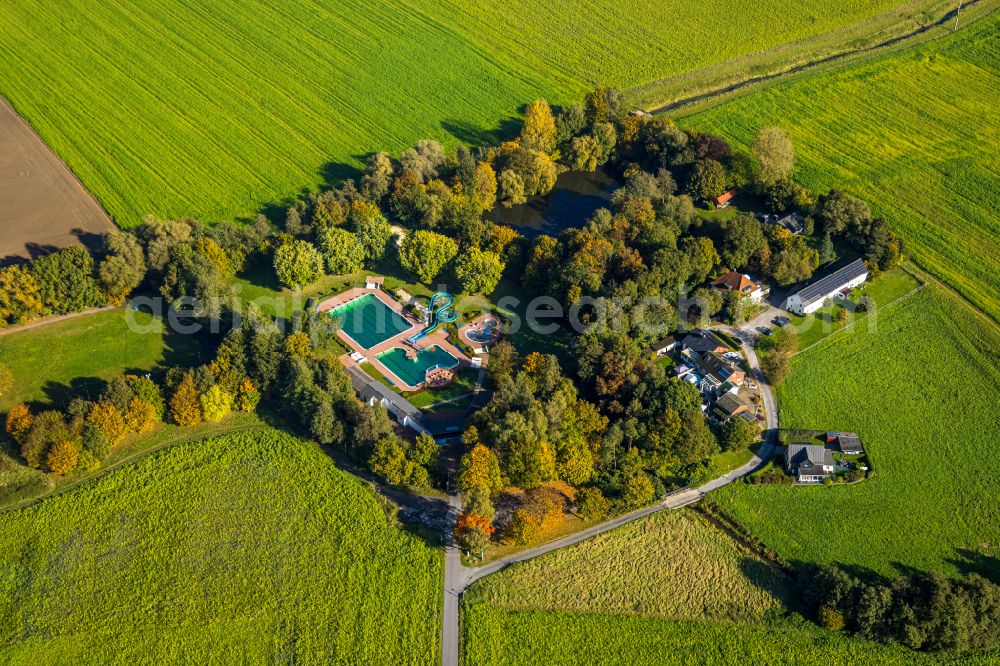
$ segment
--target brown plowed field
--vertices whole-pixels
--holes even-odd
[[[0,98],[0,265],[22,258],[32,257],[77,243],[92,245],[102,233],[115,227],[100,206],[64,164],[4,99]]]

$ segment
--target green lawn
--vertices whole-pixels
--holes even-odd
[[[467,368],[461,371],[452,384],[438,389],[427,388],[405,396],[413,405],[421,409],[445,400],[452,400],[470,394],[475,388],[479,373],[478,369]],[[448,408],[459,405],[458,401],[441,407]]]
[[[955,571],[968,551],[993,555],[1000,540],[1000,481],[989,471],[1000,464],[1000,427],[993,416],[1000,387],[1000,330],[953,295],[932,284],[877,316],[875,328],[861,324],[794,357],[791,377],[778,391],[782,427],[857,431],[877,474],[865,483],[847,487],[730,486],[712,494],[722,508],[789,561],[832,562],[872,569],[888,576],[901,567]]]
[[[951,286],[990,316],[1000,322],[1000,271],[995,270],[1000,239],[1000,163],[997,159],[1000,140],[1000,11],[951,36],[843,70],[811,74],[683,119],[685,125],[719,133],[745,144],[760,126],[779,125],[789,133],[796,145],[797,177],[807,186],[823,191],[837,186],[866,199],[877,215],[885,217],[905,239],[913,261]]]
[[[269,212],[300,193],[353,173],[365,154],[378,150],[397,152],[423,138],[480,143],[510,132],[520,106],[541,95],[563,103],[595,85],[644,86],[635,96],[644,103],[656,103],[680,89],[698,88],[708,75],[672,82],[702,67],[728,66],[736,76],[771,71],[843,46],[909,30],[942,13],[952,0],[767,0],[752,4],[727,0],[605,3],[594,0],[520,0],[499,4],[482,0],[335,1],[283,2],[216,0],[208,4],[165,0],[65,0],[56,4],[11,0],[0,6],[0,89],[123,227],[133,227],[147,212],[162,217],[190,215],[209,221]]]
[[[471,666],[511,664],[675,664],[708,665],[758,663],[765,664],[949,664],[947,660],[853,639],[817,628],[789,609],[795,585],[782,573],[771,568],[697,514],[686,510],[659,513],[576,545],[509,568],[480,581],[467,591],[463,604],[464,663]],[[995,651],[990,655],[967,656],[962,663],[985,664],[1000,655]]]
[[[856,312],[853,305],[848,307],[847,319],[841,322],[836,321],[834,314],[843,307],[839,302],[829,306],[825,305],[816,312],[803,316],[789,314],[791,325],[798,334],[800,350],[804,350],[848,326],[864,326],[868,313]],[[886,307],[900,298],[912,292],[920,286],[920,281],[902,268],[896,268],[883,274],[859,289],[857,301],[865,294],[874,299],[877,308]]]
[[[15,382],[13,390],[0,399],[0,414],[16,402],[25,401],[45,404],[62,401],[81,391],[96,397],[106,381],[126,370],[148,370],[160,364],[193,364],[207,359],[199,359],[200,348],[196,337],[165,332],[163,322],[146,313],[123,309],[118,309],[83,316],[0,337],[0,362],[11,369]]]
[[[354,477],[339,470],[315,445],[271,429],[263,429],[177,445],[107,475],[70,493],[0,516],[0,604],[5,620],[0,631],[0,654],[5,663],[331,663],[439,664],[442,553],[395,526],[371,491]]]

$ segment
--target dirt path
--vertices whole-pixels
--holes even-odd
[[[115,228],[110,218],[62,160],[44,143],[39,135],[21,118],[7,101],[0,96],[0,265],[50,252],[56,249],[79,243],[93,247],[101,234]]]
[[[0,337],[25,331],[97,313],[116,309],[122,306],[105,306],[66,314],[46,317],[12,327],[0,329]]]
[[[658,114],[667,113],[684,107],[728,95],[734,92],[766,82],[788,77],[829,64],[884,50],[920,36],[935,28],[944,28],[955,21],[960,11],[967,12],[984,0],[969,0],[957,8],[948,12],[935,22],[923,25],[907,33],[894,37],[873,45],[851,49],[801,64],[785,70],[750,77],[708,92],[680,99],[653,109],[649,113]]]

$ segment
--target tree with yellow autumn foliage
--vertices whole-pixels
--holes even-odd
[[[150,432],[155,426],[157,419],[156,409],[147,401],[132,397],[123,416],[126,427],[129,431],[137,433],[143,433]]]
[[[525,147],[547,153],[551,153],[556,147],[556,127],[555,120],[548,102],[542,98],[527,105],[524,117],[524,123],[521,133],[521,142]]]
[[[86,418],[86,424],[95,427],[106,435],[113,446],[119,444],[127,433],[127,427],[123,416],[116,406],[110,402],[100,402],[93,405]]]
[[[25,433],[30,429],[33,422],[33,417],[28,406],[24,403],[17,403],[10,408],[7,414],[5,426],[6,431],[14,441],[20,443]]]
[[[202,413],[197,390],[189,372],[177,386],[170,400],[170,414],[174,421],[180,426],[193,426],[202,422]]]
[[[63,440],[54,443],[48,452],[46,458],[46,464],[50,472],[61,474],[65,474],[73,470],[76,466],[79,459],[79,450],[75,444],[69,441]]]

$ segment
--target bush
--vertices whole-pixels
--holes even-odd
[[[524,509],[516,509],[513,513],[510,521],[505,532],[505,536],[514,543],[518,545],[526,545],[535,541],[541,536],[541,524],[539,520],[528,511]]]
[[[103,431],[96,427],[92,426],[85,426],[82,435],[82,443],[84,451],[89,453],[100,462],[103,462],[110,454],[112,446],[111,441]]]
[[[89,473],[97,471],[101,467],[101,462],[90,450],[84,449],[79,453],[79,457],[76,468]]]
[[[599,520],[605,517],[610,511],[610,503],[597,487],[586,487],[579,490],[576,495],[575,502],[580,515],[585,519],[590,520]]]

